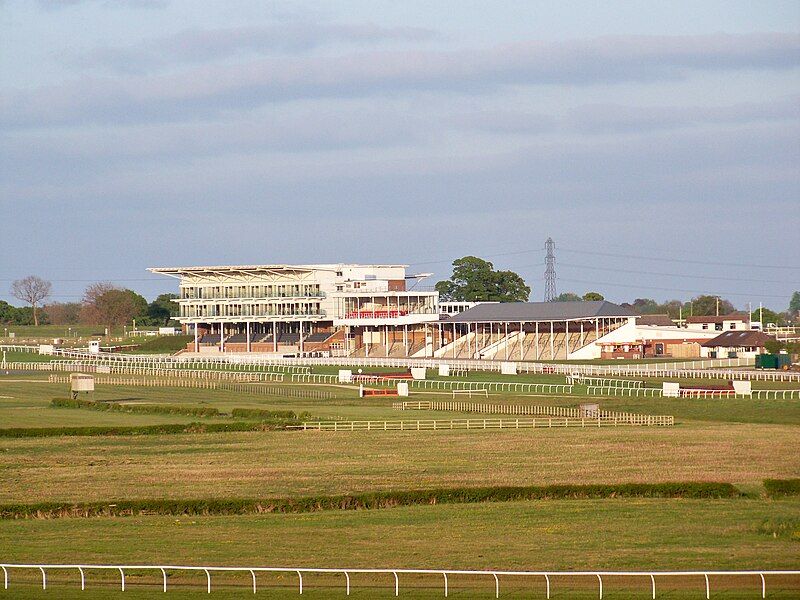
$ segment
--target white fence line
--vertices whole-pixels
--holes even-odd
[[[565,381],[569,384],[574,384],[592,386],[631,388],[629,387],[639,388],[643,387],[644,382],[640,380],[624,379],[611,379],[607,378],[591,377],[580,375],[568,375]]]
[[[791,390],[777,390],[771,389],[769,390],[752,390],[751,397],[758,399],[800,399],[800,390],[795,389]]]
[[[393,403],[392,408],[398,410],[424,410],[470,412],[476,412],[492,414],[529,415],[544,415],[557,417],[584,418],[595,418],[600,417],[606,419],[628,420],[636,424],[652,419],[653,416],[636,413],[602,410],[590,411],[574,407],[545,406],[537,405],[515,405],[478,403],[451,401],[403,401]],[[657,415],[657,419],[674,425],[674,417],[667,415]]]
[[[609,386],[589,385],[586,392],[587,396],[616,396],[639,397],[661,397],[663,394],[663,390],[658,388],[649,388],[623,387]]]
[[[395,597],[400,595],[400,575],[435,575],[443,578],[443,593],[446,598],[449,593],[449,577],[461,576],[493,578],[495,598],[500,598],[500,578],[544,578],[546,586],[546,598],[550,598],[555,578],[562,577],[590,578],[597,581],[599,600],[603,598],[603,577],[648,578],[650,583],[651,597],[655,600],[657,591],[656,578],[698,578],[703,577],[706,600],[710,599],[711,587],[711,577],[759,577],[758,583],[762,598],[766,598],[767,577],[800,577],[800,570],[682,571],[516,571],[494,570],[422,569],[342,568],[274,567],[191,566],[181,565],[108,565],[86,564],[26,564],[0,563],[4,578],[4,589],[9,589],[10,581],[9,570],[38,570],[41,574],[43,591],[47,589],[47,571],[67,570],[79,572],[81,590],[86,590],[86,571],[112,571],[119,574],[121,591],[126,591],[126,571],[154,571],[160,573],[164,593],[168,588],[168,572],[196,572],[205,574],[207,594],[212,592],[212,573],[241,573],[251,575],[253,593],[257,593],[257,573],[273,573],[298,575],[298,594],[303,594],[303,574],[336,574],[345,576],[344,589],[349,596],[351,589],[350,574],[393,575]]]
[[[326,431],[341,432],[364,431],[424,431],[457,430],[518,429],[545,428],[623,426],[627,425],[644,426],[674,426],[674,418],[670,416],[658,416],[640,415],[639,418],[597,417],[574,417],[506,418],[459,419],[447,420],[430,419],[385,421],[329,421],[305,422],[299,425],[291,425],[286,428],[307,431]]]

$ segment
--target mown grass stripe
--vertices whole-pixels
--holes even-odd
[[[111,502],[67,503],[55,502],[0,505],[0,519],[157,515],[236,515],[266,513],[303,513],[330,510],[354,510],[387,508],[399,506],[495,502],[558,499],[645,498],[735,498],[743,494],[731,483],[709,482],[649,483],[574,485],[524,486],[508,486],[372,492],[349,495],[325,495],[295,498],[251,499],[199,499],[177,500],[166,499],[122,500]]]

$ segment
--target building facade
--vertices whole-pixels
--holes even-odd
[[[196,352],[210,351],[253,352],[303,352],[318,351],[351,353],[360,347],[379,344],[388,348],[400,342],[410,351],[418,336],[419,324],[439,320],[438,292],[419,289],[417,284],[429,274],[407,275],[405,265],[320,264],[316,265],[266,265],[150,268],[150,272],[179,278],[179,319],[185,332],[195,336],[189,350]]]

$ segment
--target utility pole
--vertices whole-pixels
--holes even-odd
[[[551,237],[548,237],[545,244],[546,255],[545,262],[546,267],[544,277],[544,302],[551,302],[555,300],[557,294],[556,289],[555,257],[554,252],[555,244]]]
[[[717,296],[715,297],[716,303],[716,315],[718,318],[719,314],[719,300],[720,300],[719,296]]]

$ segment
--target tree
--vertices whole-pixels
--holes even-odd
[[[141,319],[147,316],[147,302],[145,298],[130,289],[114,289],[106,292],[97,299],[96,308],[101,318],[101,322],[111,327],[120,327],[136,319]]]
[[[162,325],[167,326],[172,318],[179,315],[179,306],[174,300],[178,298],[177,294],[168,293],[159,295],[155,300],[148,305],[147,312],[149,318],[152,324]]]
[[[11,292],[12,296],[30,305],[32,310],[34,325],[39,326],[38,309],[39,305],[51,295],[52,283],[34,275],[31,275],[23,279],[12,282]]]
[[[781,315],[767,308],[760,308],[752,311],[752,318],[762,322],[762,329],[768,324],[783,325],[783,319]]]
[[[784,344],[774,339],[770,339],[764,342],[764,347],[766,351],[770,354],[777,354],[784,349]]]
[[[453,274],[449,280],[439,281],[435,287],[444,301],[495,301],[504,302],[525,301],[529,298],[531,290],[519,275],[511,271],[495,271],[492,263],[473,256],[467,256],[453,261]]]
[[[790,314],[793,318],[797,317],[800,312],[800,291],[795,291],[792,296],[789,305],[789,310]]]
[[[80,303],[72,302],[64,303],[56,302],[44,306],[43,308],[47,315],[51,324],[56,325],[77,325],[80,321],[81,311],[82,307]]]
[[[562,302],[581,301],[582,299],[578,294],[571,292],[563,292],[553,299],[554,302]]]
[[[701,295],[691,299],[691,314],[695,316],[703,316],[724,315],[733,313],[735,309],[730,302],[717,296],[707,295]]]
[[[605,299],[603,295],[597,292],[586,292],[582,298],[585,301],[601,301]]]

